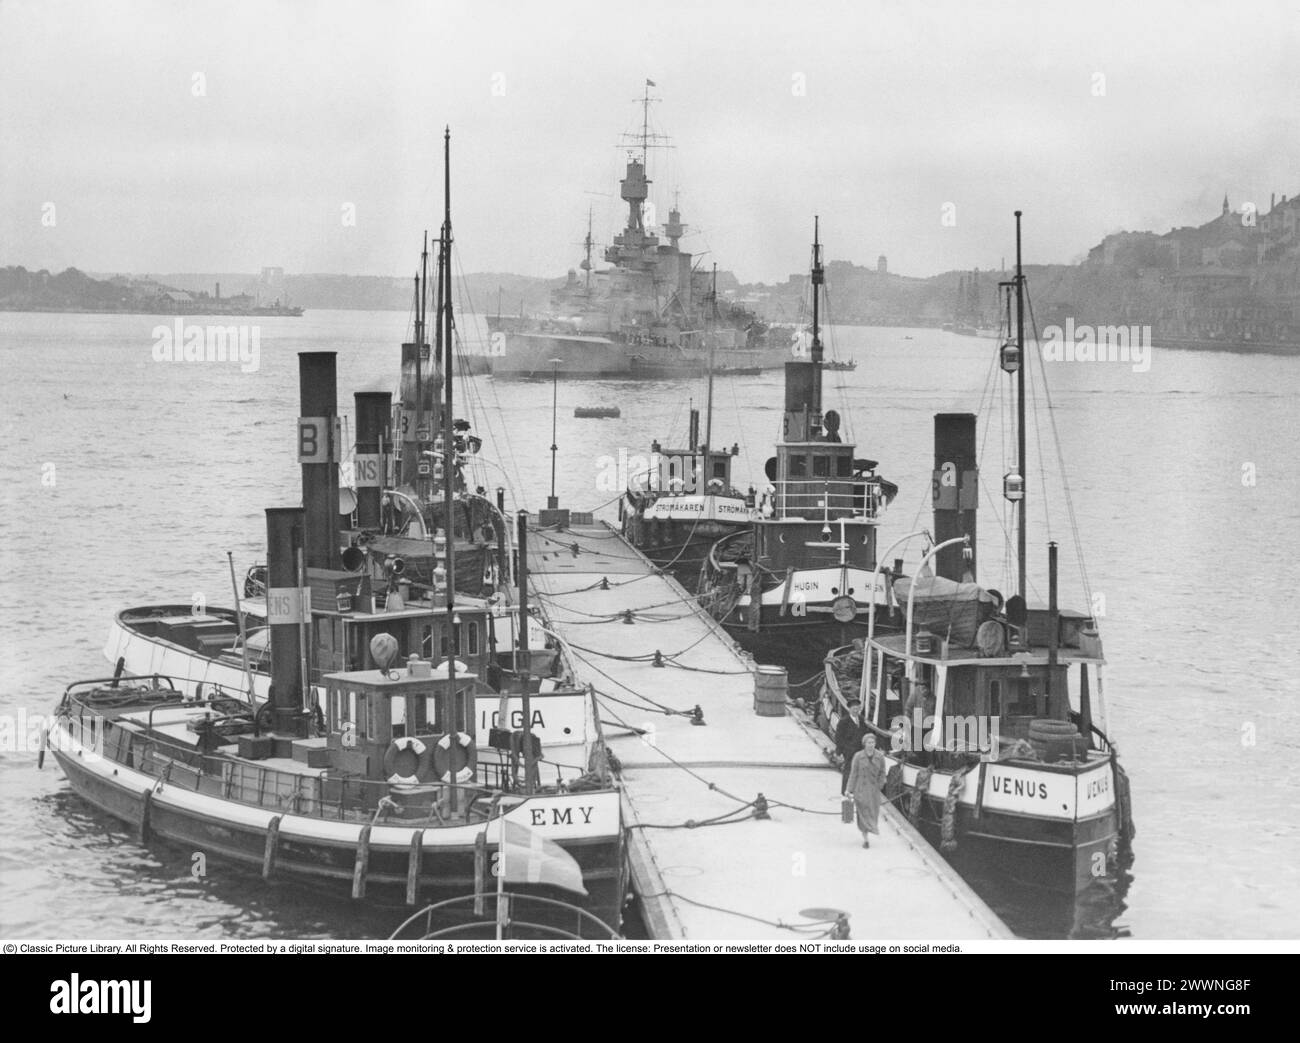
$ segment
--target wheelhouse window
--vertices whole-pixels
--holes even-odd
[[[807,456],[800,454],[789,456],[789,476],[792,478],[801,478],[807,476]]]
[[[375,704],[376,698],[365,698],[364,703],[365,712],[363,729],[359,737],[365,739],[376,737],[378,732],[378,723]]]
[[[428,699],[415,696],[407,696],[406,720],[410,725],[410,734],[414,735],[427,733],[428,708]]]
[[[819,455],[813,457],[813,473],[814,477],[830,477],[830,457]]]
[[[356,721],[356,696],[354,692],[334,687],[329,709],[331,718],[330,725],[334,730],[343,731],[349,730],[347,726]]]

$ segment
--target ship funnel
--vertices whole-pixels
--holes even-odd
[[[339,569],[340,530],[338,465],[340,442],[337,403],[336,352],[304,352],[299,354],[300,398],[300,414],[298,422],[298,458],[301,465],[303,506],[306,512],[305,555],[307,568]]]
[[[364,529],[378,528],[381,523],[381,491],[387,470],[385,463],[392,449],[390,425],[392,409],[392,395],[387,392],[358,392],[354,394],[356,420],[356,448],[354,470],[357,499],[357,527]]]
[[[820,379],[819,368],[813,361],[789,361],[785,365],[785,405],[784,442],[803,442],[815,440],[814,431],[820,428],[821,418],[817,413],[819,395],[817,386]]]
[[[932,486],[935,543],[940,543],[959,536],[969,536],[969,558],[965,548],[959,545],[941,550],[936,559],[936,571],[939,576],[955,581],[974,581],[976,577],[976,516],[978,500],[978,472],[976,454],[976,415],[968,413],[940,413],[934,417],[934,468]]]
[[[400,389],[400,419],[395,428],[396,435],[401,441],[401,471],[397,478],[398,486],[417,487],[423,465],[426,484],[432,484],[431,465],[420,456],[421,447],[433,441],[432,433],[442,429],[437,405],[442,378],[438,366],[432,362],[430,345],[426,342],[422,345],[407,342],[402,345]]]
[[[271,703],[274,731],[291,734],[305,734],[302,630],[309,603],[302,581],[299,558],[303,554],[306,534],[306,511],[302,508],[266,508],[267,536],[267,613],[271,642]]]

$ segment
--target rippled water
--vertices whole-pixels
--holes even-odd
[[[1133,781],[1137,857],[1117,925],[1140,937],[1222,938],[1300,936],[1300,736],[1296,589],[1300,589],[1300,494],[1299,359],[1158,351],[1147,374],[1119,364],[1049,365],[1060,434],[1091,590],[1104,596],[1110,727]],[[313,311],[299,319],[261,318],[261,367],[152,361],[154,317],[0,313],[2,424],[8,462],[0,523],[1,714],[46,713],[68,681],[107,673],[101,650],[109,618],[121,606],[166,598],[230,603],[227,549],[240,569],[263,556],[264,508],[299,501],[293,442],[299,350],[337,350],[341,406],[350,415],[352,391],[392,386],[405,323],[403,314]],[[0,752],[0,935],[74,938],[384,935],[405,916],[400,907],[359,912],[347,901],[214,864],[197,880],[187,851],[137,846],[123,828],[79,802],[55,767],[20,749]],[[838,329],[837,354],[857,358],[856,372],[827,374],[827,401],[848,417],[859,447],[902,490],[881,530],[881,547],[928,520],[933,413],[978,409],[994,343],[928,330]],[[618,448],[640,452],[654,439],[684,433],[688,399],[704,397],[697,383],[559,385],[558,493],[572,507],[591,507],[616,495]],[[484,486],[508,485],[511,501],[541,506],[550,482],[551,385],[498,383],[481,376],[470,381],[467,410],[486,440]],[[782,417],[780,374],[718,380],[714,441],[741,444],[737,478],[757,483]],[[1050,535],[1062,542],[1062,603],[1085,608],[1049,429],[1040,468],[1031,434],[1031,578],[1046,596],[1042,473],[1054,504]],[[1005,468],[998,425],[984,443],[980,578],[1005,589],[1002,534],[990,506]],[[574,405],[619,404],[620,420],[575,420]],[[1037,922],[1027,933],[1068,934],[1069,917]]]

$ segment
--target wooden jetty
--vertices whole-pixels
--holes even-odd
[[[683,590],[605,524],[534,528],[529,533],[530,588],[552,633],[560,638],[576,682],[594,686],[609,748],[621,762],[625,821],[629,824],[633,882],[649,932],[656,938],[809,940],[826,935],[834,925],[854,939],[993,939],[1013,937],[1000,920],[897,811],[882,806],[881,833],[865,851],[856,827],[840,818],[840,772],[829,763],[829,742],[801,716],[779,708],[769,717],[756,713],[754,664]]]

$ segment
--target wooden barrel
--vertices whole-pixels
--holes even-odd
[[[759,665],[755,672],[754,699],[754,709],[757,716],[775,717],[784,716],[788,692],[787,670],[779,666]]]

